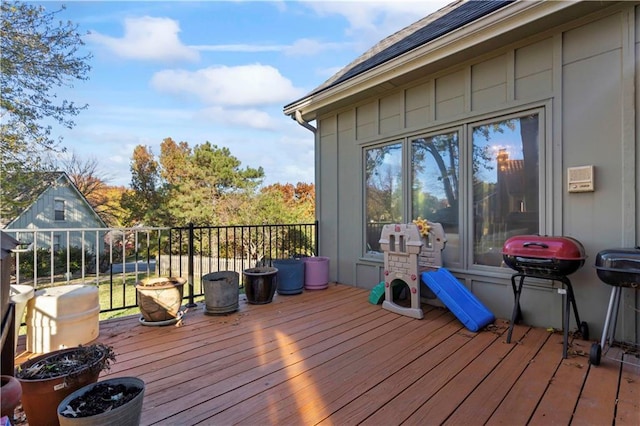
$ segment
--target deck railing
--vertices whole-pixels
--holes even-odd
[[[203,295],[202,276],[212,272],[227,270],[238,272],[242,278],[242,270],[259,265],[271,265],[273,260],[287,258],[317,255],[317,222],[304,224],[271,224],[203,227],[190,225],[183,227],[84,228],[28,229],[8,229],[2,230],[22,243],[15,251],[11,283],[30,285],[37,289],[58,285],[75,284],[96,284],[100,290],[100,304],[102,313],[137,307],[135,283],[144,278],[156,276],[180,276],[188,279],[185,296],[192,304],[195,298]]]

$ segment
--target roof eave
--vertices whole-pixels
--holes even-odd
[[[350,79],[321,91],[300,99],[284,107],[284,115],[294,116],[297,110],[306,121],[314,120],[318,111],[344,99],[388,82],[392,78],[407,73],[443,59],[455,52],[470,48],[524,25],[572,6],[576,2],[554,1],[533,2],[529,1],[519,1],[508,5],[465,26],[382,64],[372,69],[355,76]]]

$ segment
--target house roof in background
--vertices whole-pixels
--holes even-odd
[[[33,205],[48,189],[57,184],[60,180],[65,180],[90,209],[99,221],[106,227],[106,224],[93,208],[84,195],[80,191],[65,171],[47,171],[45,172],[34,172],[35,179],[30,179],[31,184],[24,187],[17,198],[20,203],[26,206],[22,212],[14,217],[8,218],[0,224],[0,228],[7,228],[14,222],[21,217],[23,213],[33,206]]]
[[[354,77],[396,58],[401,55],[432,41],[446,34],[483,17],[515,1],[516,0],[457,0],[435,12],[384,39],[349,64],[321,85],[301,99],[312,96],[346,81]],[[293,105],[300,100],[288,104]]]

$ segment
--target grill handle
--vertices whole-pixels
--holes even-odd
[[[548,249],[549,247],[548,245],[540,242],[527,242],[523,244],[524,249],[525,248],[527,248],[531,246],[536,246],[544,249]]]

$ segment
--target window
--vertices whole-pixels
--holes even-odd
[[[60,243],[61,237],[59,234],[55,234],[53,237],[53,250],[54,252],[58,252],[60,249]]]
[[[492,122],[472,128],[473,242],[473,263],[479,265],[500,266],[502,262],[501,248],[508,237],[520,234],[534,234],[539,232],[539,126],[538,113],[514,118]]]
[[[459,193],[459,153],[458,132],[449,132],[427,137],[419,137],[411,140],[411,220],[421,217],[430,221],[441,223],[447,236],[447,249],[444,253],[444,262],[459,262],[459,251],[458,225],[459,217],[458,203]]]
[[[54,219],[57,221],[64,221],[65,219],[65,201],[63,200],[55,200],[54,203]]]
[[[502,267],[502,248],[506,239],[519,234],[535,234],[541,232],[541,191],[544,174],[540,172],[543,146],[541,139],[542,109],[472,123],[462,123],[457,127],[435,133],[413,136],[384,145],[364,148],[365,186],[365,254],[379,254],[380,248],[378,243],[383,225],[390,223],[408,223],[419,217],[442,224],[448,240],[442,256],[445,265],[466,268],[474,265]]]
[[[365,162],[366,246],[366,253],[375,253],[380,251],[379,242],[382,227],[386,224],[403,222],[402,147],[401,142],[365,150]]]

